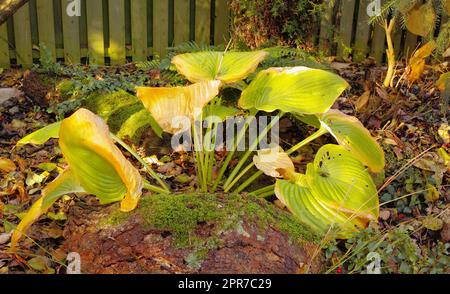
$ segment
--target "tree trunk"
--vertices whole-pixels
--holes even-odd
[[[13,14],[22,6],[30,0],[0,0],[0,25],[2,24]]]

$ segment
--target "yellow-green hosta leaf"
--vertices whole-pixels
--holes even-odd
[[[121,211],[129,211],[135,208],[142,192],[143,182],[138,170],[128,162],[112,140],[108,127],[103,120],[91,112],[85,109],[80,109],[71,116],[63,121],[61,125],[59,144],[63,155],[77,180],[87,193],[97,196],[102,204],[105,204],[121,200]]]
[[[322,115],[321,120],[322,124],[335,138],[339,144],[343,146],[352,153],[352,155],[358,159],[367,166],[368,166],[371,171],[376,172],[380,172],[384,169],[385,161],[384,153],[381,147],[357,118],[346,115],[338,110],[333,109]]]
[[[302,114],[315,114],[327,112],[335,101],[348,86],[347,82],[339,76],[327,71],[302,67],[294,67],[292,68],[271,68],[260,72],[247,88],[243,91],[239,102],[239,106],[245,109],[255,109],[268,112],[272,112],[278,110]]]
[[[261,61],[265,59],[268,53],[264,51],[242,52],[227,52],[205,51],[204,52],[188,53],[178,55],[173,58],[172,62],[176,67],[178,72],[185,76],[190,81],[194,83],[202,81],[219,80],[225,83],[230,83],[237,82],[244,79],[255,70]]]
[[[311,189],[309,188],[303,175],[297,175],[298,178],[296,182],[284,180],[277,180],[275,187],[275,193],[279,200],[303,223],[309,226],[318,233],[323,235],[327,233],[331,226],[335,227],[338,238],[349,238],[354,233],[364,226],[357,218],[353,218],[344,212],[340,211],[328,206],[320,201],[320,197],[313,194]]]
[[[204,107],[218,94],[221,82],[217,80],[201,82],[185,87],[138,87],[136,90],[137,96],[143,103],[145,107],[164,131],[173,134],[180,130],[180,126],[177,122],[177,119],[186,118],[191,121],[198,117],[202,112]]]
[[[70,168],[68,168],[61,173],[56,179],[45,187],[42,191],[42,195],[31,207],[14,231],[11,241],[11,247],[14,249],[16,245],[28,228],[42,215],[62,196],[69,193],[78,193],[85,192],[84,190],[74,176]]]
[[[213,117],[214,119],[210,121],[216,122],[221,122],[226,120],[227,118],[232,117],[236,115],[240,112],[240,110],[235,108],[216,104],[211,104],[206,106],[203,110],[203,119],[208,121],[210,119],[209,118]]]
[[[52,138],[59,138],[59,132],[61,124],[61,121],[54,123],[44,127],[26,136],[17,142],[16,146],[21,146],[25,145],[30,144],[40,145],[43,144]]]
[[[318,152],[313,163],[308,164],[306,173],[308,185],[311,189],[313,194],[320,198],[320,201],[333,208],[351,215],[363,221],[377,220],[379,212],[379,202],[376,188],[370,175],[362,163],[354,156],[342,146],[328,144],[322,147]]]

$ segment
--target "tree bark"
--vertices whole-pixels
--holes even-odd
[[[0,0],[0,25],[1,25],[13,14],[21,7],[30,0]]]

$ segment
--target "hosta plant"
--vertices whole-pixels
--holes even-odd
[[[384,153],[376,141],[357,119],[331,108],[335,101],[348,86],[347,82],[335,74],[326,71],[304,67],[282,68],[271,68],[259,72],[249,85],[245,85],[237,104],[239,109],[224,111],[224,106],[218,105],[212,93],[219,92],[223,84],[242,82],[251,73],[246,69],[254,69],[255,63],[263,54],[256,51],[253,59],[247,53],[239,58],[241,53],[211,52],[200,52],[176,56],[173,61],[180,73],[184,75],[195,84],[181,88],[163,89],[142,87],[137,89],[137,95],[143,102],[156,120],[165,113],[173,117],[183,113],[189,118],[197,166],[198,186],[203,192],[221,190],[228,193],[239,193],[249,188],[250,184],[263,174],[282,179],[278,180],[275,186],[268,186],[252,192],[262,197],[275,194],[299,219],[320,233],[325,233],[332,225],[336,224],[337,236],[345,238],[378,218],[378,195],[369,171],[375,173],[382,172],[384,165]],[[258,147],[266,135],[285,113],[290,113],[309,124],[318,127],[316,132],[293,147],[284,154],[278,145],[266,150],[260,150],[252,162],[250,157]],[[226,117],[243,112],[246,123],[233,138],[234,148],[228,149],[226,157],[220,162],[214,161],[214,147],[224,147],[215,145],[218,134],[218,126]],[[309,165],[306,175],[296,173],[289,155],[326,133],[330,133],[340,145],[325,145],[318,153],[315,162]],[[252,121],[259,111],[276,114],[269,124],[260,130],[257,139],[249,143],[247,151],[240,153],[236,152],[236,148],[244,139]],[[192,105],[206,105],[205,101],[213,102],[194,115],[179,108],[169,109],[158,105],[173,105],[176,100],[186,101],[193,98]],[[236,69],[228,67],[220,67],[222,61],[227,60],[226,64],[239,63],[232,58],[248,62],[247,66],[242,66],[238,80]],[[206,83],[214,84],[214,90],[197,91],[197,95],[186,94],[181,98],[176,98],[180,92],[191,93],[191,88],[204,89]],[[160,124],[167,124],[167,118],[160,119]],[[237,162],[233,167],[229,166],[232,161]],[[215,119],[210,119],[210,114],[215,115]],[[252,175],[244,181],[242,177]],[[174,129],[166,129],[169,133]],[[254,169],[255,164],[260,171]],[[217,171],[213,176],[212,170]]]
[[[378,200],[376,188],[368,172],[378,173],[384,169],[384,157],[382,149],[358,120],[330,107],[348,86],[346,81],[331,72],[304,67],[282,68],[271,68],[258,72],[248,86],[245,80],[268,54],[263,51],[251,52],[202,52],[183,54],[174,57],[173,62],[179,72],[187,77],[193,84],[169,88],[138,87],[136,91],[139,99],[165,132],[176,137],[188,133],[190,141],[182,147],[187,151],[193,150],[197,174],[197,188],[204,192],[240,193],[244,190],[260,197],[275,195],[304,223],[319,233],[324,233],[332,227],[336,228],[338,237],[346,238],[378,217]],[[135,208],[143,188],[158,193],[166,193],[170,190],[157,174],[127,145],[109,132],[105,123],[91,112],[80,108],[75,114],[61,122],[49,126],[24,138],[18,144],[41,144],[51,138],[59,138],[59,143],[68,167],[56,180],[43,190],[43,196],[35,203],[16,229],[13,238],[13,245],[17,243],[22,233],[62,195],[73,192],[95,194],[103,204],[121,200],[121,210],[128,211]],[[268,133],[275,129],[279,120],[286,112],[317,128],[317,131],[285,152],[279,146],[272,144],[271,148],[260,148]],[[329,132],[340,145],[326,145],[319,150],[313,163],[309,164],[305,174],[298,174],[289,156],[317,138]],[[216,152],[225,149],[219,139],[223,134],[223,121],[238,117],[244,123],[227,141],[226,156],[217,162]],[[142,179],[138,172],[122,155],[114,142],[119,143],[142,163],[159,186],[155,186]],[[238,83],[243,90],[236,106],[222,105],[221,91],[225,85]],[[242,145],[259,112],[270,113],[271,118],[267,125],[259,126],[257,136],[246,145]],[[253,192],[250,185],[264,173],[278,179],[276,183]],[[237,152],[238,146],[247,146],[244,152]],[[244,174],[250,176],[243,180]]]

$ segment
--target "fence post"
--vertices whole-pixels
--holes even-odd
[[[39,34],[39,46],[45,45],[46,48],[50,51],[53,62],[56,60],[56,53],[55,34],[54,19],[53,0],[38,0],[37,3],[38,32]],[[40,48],[41,52],[42,55],[42,48]]]
[[[111,64],[114,65],[122,64],[126,62],[125,25],[125,4],[124,0],[109,0],[109,47],[108,52],[111,60]]]
[[[88,42],[88,49],[89,63],[94,64],[103,65],[105,56],[104,32],[103,19],[103,11],[102,0],[86,0],[87,20]]]
[[[153,3],[153,53],[159,55],[162,59],[166,54],[169,43],[168,38],[169,33],[168,29],[169,7],[169,0],[154,0]]]
[[[369,50],[368,44],[370,31],[371,31],[371,27],[369,24],[369,16],[367,13],[367,6],[374,0],[361,0],[359,4],[358,18],[357,23],[357,28],[356,30],[355,41],[353,59],[354,61],[359,62],[365,59]]]
[[[9,47],[8,37],[7,28],[7,23],[5,22],[4,24],[0,25],[0,68],[5,68],[10,66]]]
[[[79,24],[80,16],[68,16],[67,11],[68,0],[62,0],[61,6],[63,33],[64,57],[66,65],[71,63],[76,64],[81,63],[80,40],[80,33]]]
[[[210,44],[210,38],[211,16],[211,0],[196,0],[195,11],[195,41],[200,44]]]
[[[24,68],[29,68],[33,65],[32,50],[31,27],[30,20],[30,7],[28,2],[15,13],[13,17],[15,37],[15,46],[16,52],[17,64],[26,67]]]
[[[215,25],[214,40],[214,44],[217,45],[225,43],[229,40],[230,36],[229,27],[230,29],[230,12],[228,6],[228,0],[215,0],[215,20],[214,18]]]
[[[174,45],[178,45],[189,40],[190,34],[190,0],[175,0],[174,3]]]
[[[147,13],[147,0],[131,0],[131,20],[132,42],[132,53],[133,61],[147,61],[148,51],[147,25],[148,18]]]

